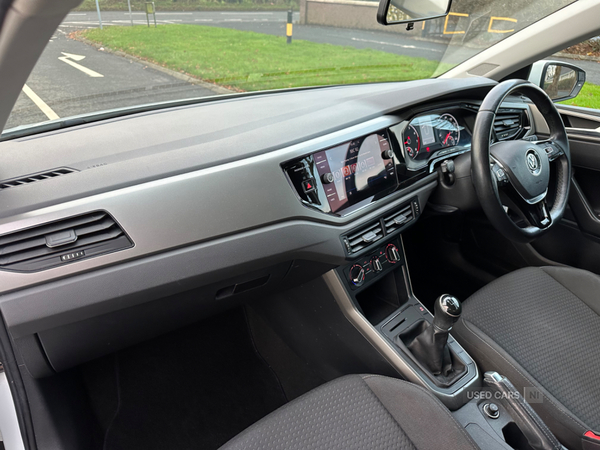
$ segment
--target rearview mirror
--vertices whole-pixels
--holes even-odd
[[[586,75],[584,70],[574,65],[560,61],[538,61],[532,65],[529,77],[529,81],[543,89],[554,102],[558,102],[574,98],[579,94],[586,80]]]
[[[380,0],[379,6],[377,14],[377,19],[380,24],[386,25],[408,23],[432,19],[446,16],[450,10],[452,0]]]

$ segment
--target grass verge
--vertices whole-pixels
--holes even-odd
[[[245,91],[324,85],[407,80],[429,78],[435,73],[439,66],[437,62],[425,59],[392,54],[374,50],[296,40],[289,46],[284,37],[215,27],[191,25],[166,25],[155,28],[148,28],[143,26],[127,27],[108,27],[104,30],[92,29],[80,32],[83,37],[114,50],[118,50],[209,82]]]
[[[562,102],[561,103],[563,104],[584,107],[596,109],[600,109],[600,85],[591,84],[586,82],[578,96],[576,98]]]

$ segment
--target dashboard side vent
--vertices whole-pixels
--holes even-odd
[[[386,234],[389,234],[403,227],[414,219],[414,215],[411,203],[404,205],[395,211],[384,217],[384,222]]]
[[[0,189],[4,189],[11,188],[40,181],[65,175],[75,172],[77,172],[77,170],[69,168],[59,168],[53,170],[35,174],[23,177],[0,181]]]
[[[43,270],[78,260],[131,247],[133,243],[114,219],[107,212],[100,211],[69,218],[0,236],[0,270],[7,270],[23,272],[30,272]]]
[[[347,235],[342,237],[346,249],[349,254],[354,254],[376,242],[383,238],[383,230],[379,220],[352,231]]]
[[[498,140],[501,141],[511,139],[518,135],[524,127],[523,120],[524,111],[517,109],[500,109],[495,118],[493,126]]]

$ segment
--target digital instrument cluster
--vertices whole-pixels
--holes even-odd
[[[425,162],[434,156],[446,153],[445,150],[461,146],[466,147],[471,145],[471,137],[468,131],[459,121],[455,115],[448,113],[441,114],[430,114],[419,116],[411,120],[402,135],[402,144],[407,160],[411,160],[416,162],[421,161]]]

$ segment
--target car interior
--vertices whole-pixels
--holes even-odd
[[[600,1],[579,0],[504,39],[437,78],[403,82],[357,84],[232,94],[94,117],[50,122],[36,134],[15,132],[0,140],[0,357],[2,362],[0,428],[6,449],[442,449],[600,449],[600,359],[600,183],[600,110],[555,104],[538,80],[553,62],[538,60],[599,33]],[[5,123],[23,85],[52,33],[77,0],[0,0],[0,125]],[[575,78],[565,98],[577,95],[587,76],[582,69],[565,63]],[[381,1],[382,21],[390,1]]]

